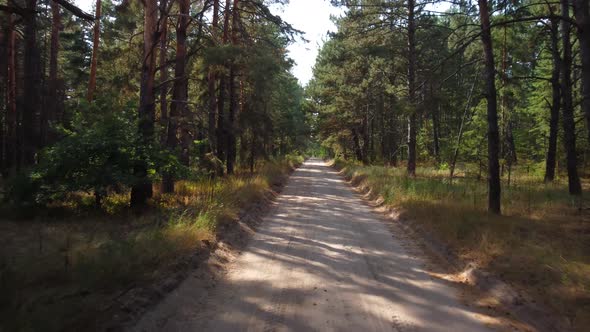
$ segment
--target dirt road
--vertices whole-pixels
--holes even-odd
[[[278,200],[276,208],[267,216],[245,251],[232,263],[224,280],[211,287],[204,287],[197,277],[189,278],[164,301],[140,320],[135,331],[362,331],[488,331],[489,327],[479,321],[477,312],[460,302],[457,290],[447,281],[433,277],[427,273],[424,263],[407,238],[394,232],[356,196],[338,174],[319,160],[310,160],[294,173]]]

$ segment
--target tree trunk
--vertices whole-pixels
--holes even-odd
[[[481,36],[484,52],[485,74],[485,91],[487,103],[488,143],[488,209],[491,213],[501,214],[501,188],[499,168],[499,136],[498,125],[497,102],[497,95],[495,83],[495,73],[494,60],[488,2],[487,0],[478,0],[482,34]]]
[[[582,68],[582,91],[583,89],[582,98],[582,107],[585,115],[587,126],[588,140],[590,144],[590,25],[589,0],[573,0],[574,8],[574,14],[576,22],[577,30],[576,29],[579,44]]]
[[[187,51],[186,40],[189,15],[189,8],[190,4],[189,0],[178,0],[179,10],[178,22],[176,26],[176,47],[175,70],[175,77],[173,85],[173,99],[171,103],[166,144],[171,153],[174,153],[178,146],[178,128],[186,125],[181,123],[180,119],[186,112],[188,97],[188,78],[186,74]],[[174,191],[174,180],[172,174],[166,173],[163,179],[163,192],[170,193]]]
[[[440,132],[439,134],[440,127],[439,118],[440,108],[440,104],[437,102],[432,109],[432,114],[433,136],[433,154],[438,165],[439,164],[441,163],[440,152],[440,138],[439,140]]]
[[[356,129],[353,129],[352,132],[354,148],[355,154],[357,161],[360,161],[364,163],[364,158],[362,150],[360,143],[358,132]]]
[[[191,123],[190,109],[188,106],[188,76],[186,72],[187,56],[187,35],[188,25],[191,20],[190,11],[190,0],[178,0],[181,17],[180,15],[177,27],[177,50],[176,54],[175,83],[178,83],[178,92],[174,98],[179,110],[178,114],[182,117],[179,123],[181,151],[180,150],[180,160],[183,165],[188,167],[190,163],[190,145],[193,140],[192,134],[195,130],[191,130],[192,122]],[[183,73],[177,72],[180,62],[182,62],[181,68]]]
[[[7,73],[6,120],[6,149],[5,153],[6,157],[6,167],[9,173],[13,173],[13,169],[18,167],[18,157],[17,153],[18,149],[17,128],[17,109],[16,96],[17,92],[16,71],[16,33],[13,15],[10,14],[7,34],[8,38],[7,51]]]
[[[239,88],[237,85],[236,76],[237,69],[235,63],[232,63],[230,70],[230,86],[229,90],[230,96],[230,104],[227,131],[227,174],[233,174],[234,170],[234,166],[236,159],[236,152],[235,119],[240,110],[239,97]],[[239,20],[240,16],[239,11],[239,0],[234,0],[232,14],[232,31],[231,36],[233,47],[238,47],[238,38]]]
[[[167,53],[168,31],[168,18],[167,14],[168,0],[160,0],[160,14],[165,16],[161,18],[159,55],[159,69],[160,77],[159,75],[160,85],[160,122],[162,129],[161,143],[166,144],[168,133],[167,134],[168,116],[168,104],[167,100],[168,90],[168,82],[167,84],[168,76]]]
[[[51,41],[49,67],[48,94],[49,100],[47,104],[47,110],[44,117],[43,130],[44,130],[43,139],[46,143],[51,143],[55,138],[50,126],[57,118],[59,104],[58,99],[58,65],[59,43],[59,34],[61,27],[61,21],[59,5],[56,2],[52,1],[50,2],[52,14]]]
[[[217,147],[216,142],[216,119],[217,107],[216,84],[217,76],[213,67],[214,66],[210,66],[208,74],[208,93],[209,99],[208,128],[208,136],[210,149],[212,152],[216,150]],[[214,40],[218,29],[219,13],[219,0],[213,0],[213,15],[211,29],[211,33]]]
[[[560,101],[561,101],[559,80],[560,72],[560,63],[558,27],[558,19],[552,19],[550,32],[552,60],[553,64],[551,80],[552,92],[552,102],[550,105],[550,116],[549,139],[549,144],[547,152],[544,182],[549,182],[553,181],[555,177],[558,131],[559,121]]]
[[[457,160],[459,155],[459,151],[464,131],[465,124],[468,120],[467,118],[468,112],[471,107],[471,103],[474,89],[479,75],[476,73],[474,80],[471,86],[462,118],[461,121],[457,138],[453,155],[451,160],[450,169],[450,180],[453,180]]]
[[[24,30],[24,90],[27,95],[23,102],[22,125],[21,135],[22,143],[22,154],[21,156],[23,165],[33,165],[35,161],[36,146],[40,143],[40,128],[37,126],[41,108],[40,96],[41,82],[42,75],[40,54],[37,45],[37,28],[36,13],[23,16]],[[37,6],[37,0],[27,0],[27,9],[31,11],[35,11]]]
[[[154,141],[155,109],[154,80],[155,82],[155,47],[158,41],[157,20],[158,8],[156,0],[145,0],[144,5],[144,31],[143,58],[141,70],[140,95],[140,100],[138,112],[139,121],[138,126],[141,147],[140,148],[141,154],[134,168],[134,173],[137,178],[137,183],[132,187],[131,196],[131,206],[135,208],[141,208],[147,203],[147,199],[152,196],[152,183],[148,176],[148,167],[146,151]]]
[[[501,75],[503,89],[501,95],[501,114],[503,130],[503,135],[502,156],[506,161],[510,170],[513,164],[517,162],[516,148],[512,128],[512,119],[508,104],[509,104],[508,95],[505,90],[507,89],[508,84],[507,80],[508,60],[507,37],[507,26],[503,26],[502,60],[502,77]]]
[[[563,19],[561,20],[562,36],[563,58],[561,62],[561,89],[563,105],[563,120],[564,140],[566,152],[567,167],[568,175],[569,193],[573,195],[581,195],[582,191],[579,176],[577,170],[576,139],[575,129],[574,110],[572,92],[571,70],[572,66],[572,48],[570,38],[571,25],[569,21],[569,0],[561,0],[561,6]]]
[[[222,162],[226,162],[227,139],[226,141],[227,132],[226,134],[225,106],[225,102],[227,86],[227,79],[225,73],[220,75],[218,104],[217,135],[217,156]],[[229,29],[231,9],[231,4],[230,0],[226,0],[224,14],[223,38],[222,41],[223,45],[227,45],[229,38]]]
[[[89,82],[87,95],[87,99],[89,102],[93,102],[96,86],[96,81],[97,65],[98,53],[100,37],[100,28],[101,6],[101,0],[96,0],[95,18],[93,34],[93,47]]]
[[[408,154],[407,173],[411,176],[415,176],[416,166],[416,127],[417,123],[416,119],[415,98],[415,82],[416,60],[416,51],[415,47],[416,45],[415,34],[416,30],[415,23],[415,0],[408,0],[408,92],[411,108],[410,114],[408,118],[408,138],[407,142],[408,146]]]
[[[2,13],[1,19],[6,19],[8,24],[6,26],[0,26],[0,96],[7,97],[8,79],[8,54],[9,32],[8,23],[10,13]],[[7,143],[8,138],[7,133],[8,111],[7,102],[6,98],[0,101],[0,105],[2,105],[3,114],[0,114],[0,176],[4,177],[8,177],[8,172]]]
[[[392,95],[390,95],[389,102],[390,103],[389,108],[390,108],[388,118],[389,118],[388,125],[388,143],[389,141],[388,160],[393,167],[397,167],[397,162],[398,158],[397,155],[399,147],[398,141],[398,137],[397,133],[396,128],[397,123],[395,113],[395,97]]]

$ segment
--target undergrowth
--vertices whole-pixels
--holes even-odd
[[[189,259],[193,255],[210,247],[218,235],[218,225],[235,221],[240,210],[262,201],[272,188],[283,183],[291,170],[303,162],[303,158],[292,156],[279,160],[267,162],[252,174],[244,170],[230,177],[177,182],[175,194],[161,194],[156,188],[150,212],[140,217],[132,215],[122,202],[128,202],[128,193],[112,194],[103,204],[104,212],[100,214],[85,214],[80,206],[92,205],[92,196],[76,194],[69,200],[58,204],[60,209],[67,208],[77,212],[65,219],[36,216],[35,220],[16,221],[0,220],[0,239],[3,243],[0,260],[0,330],[13,331],[58,331],[79,328],[80,322],[92,322],[99,312],[106,310],[122,294],[131,287],[156,280]]]
[[[510,184],[504,179],[502,195],[503,216],[498,216],[487,213],[487,188],[485,179],[479,179],[461,174],[450,182],[447,171],[441,171],[431,167],[419,167],[414,178],[406,176],[405,169],[380,166],[364,166],[357,163],[335,159],[334,165],[355,185],[370,192],[373,198],[381,197],[386,205],[397,209],[402,219],[411,222],[432,234],[466,260],[475,261],[485,268],[493,271],[507,282],[527,291],[534,298],[557,311],[577,330],[582,331],[590,325],[590,217],[585,207],[588,202],[568,195],[567,184],[560,181],[545,185],[540,177],[525,170],[511,174]]]

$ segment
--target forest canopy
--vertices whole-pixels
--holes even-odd
[[[544,173],[545,182],[552,182],[560,172],[567,173],[570,194],[581,195],[580,169],[585,169],[590,136],[590,25],[588,1],[579,0],[555,2],[535,1],[454,1],[450,2],[378,0],[331,1],[346,8],[345,15],[335,20],[337,28],[320,51],[307,92],[317,115],[315,128],[322,144],[332,156],[352,157],[366,164],[376,162],[396,166],[402,160],[409,176],[415,176],[417,163],[433,164],[449,171],[451,180],[459,164],[476,165],[468,171],[489,179],[489,211],[500,213],[500,179],[520,164]]]
[[[192,177],[233,174],[237,167],[254,169],[257,160],[277,157],[304,150],[308,142],[309,131],[303,107],[303,89],[290,71],[293,64],[285,49],[300,33],[279,17],[272,14],[268,7],[283,1],[212,1],[167,0],[155,1],[124,1],[96,0],[94,15],[85,12],[67,0],[11,0],[0,7],[0,94],[0,171],[7,182],[8,198],[18,204],[45,203],[69,192],[84,191],[94,193],[97,204],[112,190],[131,189],[131,206],[142,207],[151,196],[154,183],[161,182],[162,192],[173,192],[176,180]]]

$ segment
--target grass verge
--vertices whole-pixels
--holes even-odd
[[[0,331],[41,331],[92,330],[99,327],[97,320],[128,290],[138,285],[154,283],[176,269],[187,268],[190,257],[212,248],[221,231],[228,229],[219,225],[235,223],[239,212],[250,205],[263,202],[274,187],[283,184],[291,171],[304,161],[302,157],[287,157],[280,160],[267,162],[252,174],[245,171],[225,178],[178,182],[175,194],[162,194],[156,191],[150,212],[138,218],[122,208],[120,202],[127,198],[114,195],[105,204],[108,213],[74,214],[66,218],[38,217],[34,220],[9,221],[0,219],[0,240],[3,244],[0,251]],[[73,201],[66,204],[78,205]]]
[[[503,189],[503,217],[486,213],[487,199],[486,181],[462,176],[449,182],[448,173],[425,167],[418,168],[416,178],[406,177],[404,169],[380,166],[365,166],[352,162],[337,160],[333,163],[354,185],[370,192],[373,198],[382,197],[384,205],[398,209],[401,219],[410,221],[440,240],[464,260],[477,262],[479,266],[491,271],[513,286],[524,290],[535,300],[554,310],[567,321],[576,331],[585,331],[590,324],[590,218],[583,201],[572,199],[565,183],[543,184],[542,179],[523,173],[513,173],[509,187],[505,182]]]

